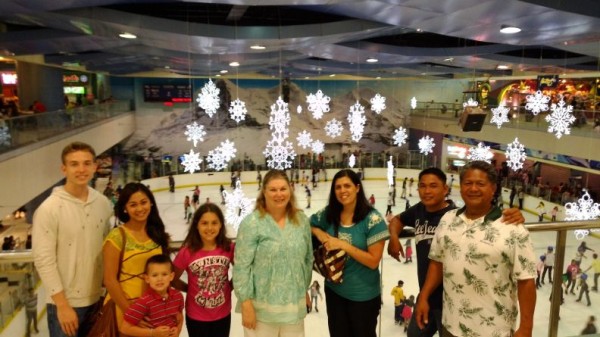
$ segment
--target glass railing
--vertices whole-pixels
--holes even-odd
[[[0,253],[0,332],[11,319],[22,307],[26,289],[39,285],[39,280],[31,262],[32,258],[30,250],[20,250]],[[566,262],[572,261],[566,255],[567,248],[571,249],[587,234],[596,236],[600,235],[600,220],[588,221],[558,222],[526,224],[526,228],[530,231],[536,248],[542,244],[535,236],[541,234],[548,235],[543,239],[548,240],[547,245],[555,246],[555,263],[553,274],[553,280],[561,280],[565,269]],[[569,322],[568,317],[578,317],[583,322],[589,315],[583,313],[584,304],[576,305],[571,301],[566,305],[561,305],[563,282],[554,282],[551,286],[551,296],[549,301],[538,292],[538,305],[536,309],[536,317],[540,315],[548,315],[547,325],[536,324],[534,327],[533,336],[539,337],[576,336],[582,328],[579,321],[576,325]],[[177,241],[170,244],[174,250],[178,250],[183,242]],[[556,236],[554,242],[549,241],[552,236]],[[589,240],[599,240],[600,236]],[[562,312],[563,320],[558,319]],[[383,274],[388,270],[383,269]],[[544,304],[549,302],[549,307]],[[574,233],[577,237],[571,237]],[[586,260],[586,266],[590,263]],[[570,295],[569,300],[574,298]],[[591,243],[595,246],[595,241]]]
[[[548,124],[544,119],[551,111],[542,112],[535,115],[521,107],[512,107],[510,113],[510,123],[505,123],[502,127],[514,128],[535,131],[547,132]],[[457,106],[456,103],[430,102],[420,102],[415,109],[410,110],[411,115],[458,121],[463,110],[462,104]],[[571,113],[578,119],[572,124],[571,135],[586,137],[600,137],[600,127],[597,127],[600,122],[600,111],[596,110],[582,110],[576,109]],[[483,111],[487,112],[490,117],[492,115],[491,108],[495,108],[495,106],[487,106]],[[489,117],[486,122],[489,123]]]
[[[28,114],[25,112],[18,116],[10,118],[0,118],[0,154],[13,150],[26,145],[50,138],[59,134],[85,126],[126,112],[131,111],[131,105],[129,101],[116,101],[105,103],[49,112],[34,114]]]

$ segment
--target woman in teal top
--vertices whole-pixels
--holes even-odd
[[[313,235],[329,250],[343,249],[348,255],[343,274],[343,282],[338,284],[326,281],[325,286],[329,331],[331,337],[376,337],[376,326],[381,304],[380,272],[378,268],[382,257],[385,241],[390,236],[383,216],[371,206],[367,200],[358,175],[353,170],[345,169],[338,172],[333,179],[327,207],[310,217]]]
[[[306,291],[312,278],[312,256],[311,233],[307,216],[297,208],[295,198],[288,178],[283,171],[270,170],[264,177],[263,184],[256,202],[256,209],[242,221],[239,228],[236,243],[236,253],[234,258],[233,279],[235,293],[238,299],[237,311],[242,313],[242,323],[245,337],[279,336],[283,334],[296,337],[304,337],[304,325],[303,320],[306,315],[307,300]]]

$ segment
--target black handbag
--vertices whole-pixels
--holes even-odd
[[[347,257],[346,251],[340,249],[328,251],[322,243],[313,235],[312,239],[314,248],[313,253],[314,258],[313,269],[321,275],[325,277],[326,280],[338,284],[343,282],[343,272]],[[336,227],[335,235],[337,238],[338,232]]]

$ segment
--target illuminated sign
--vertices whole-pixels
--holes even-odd
[[[17,84],[17,77],[16,73],[2,73],[2,83],[6,85],[13,85]]]
[[[457,146],[449,145],[447,148],[448,155],[457,157],[462,159],[466,157],[466,154],[468,150],[466,147]]]
[[[70,86],[68,87],[64,87],[64,93],[67,94],[85,94],[85,87],[81,86]]]

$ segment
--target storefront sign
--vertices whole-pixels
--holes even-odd
[[[7,85],[15,85],[17,82],[17,77],[16,73],[2,73],[1,75],[2,80],[2,84]]]
[[[555,88],[558,84],[559,80],[559,76],[557,75],[541,75],[537,77],[538,87],[537,85],[538,90],[543,90],[549,88]]]
[[[468,149],[465,147],[450,145],[447,148],[448,155],[451,156],[459,158],[465,158]]]

